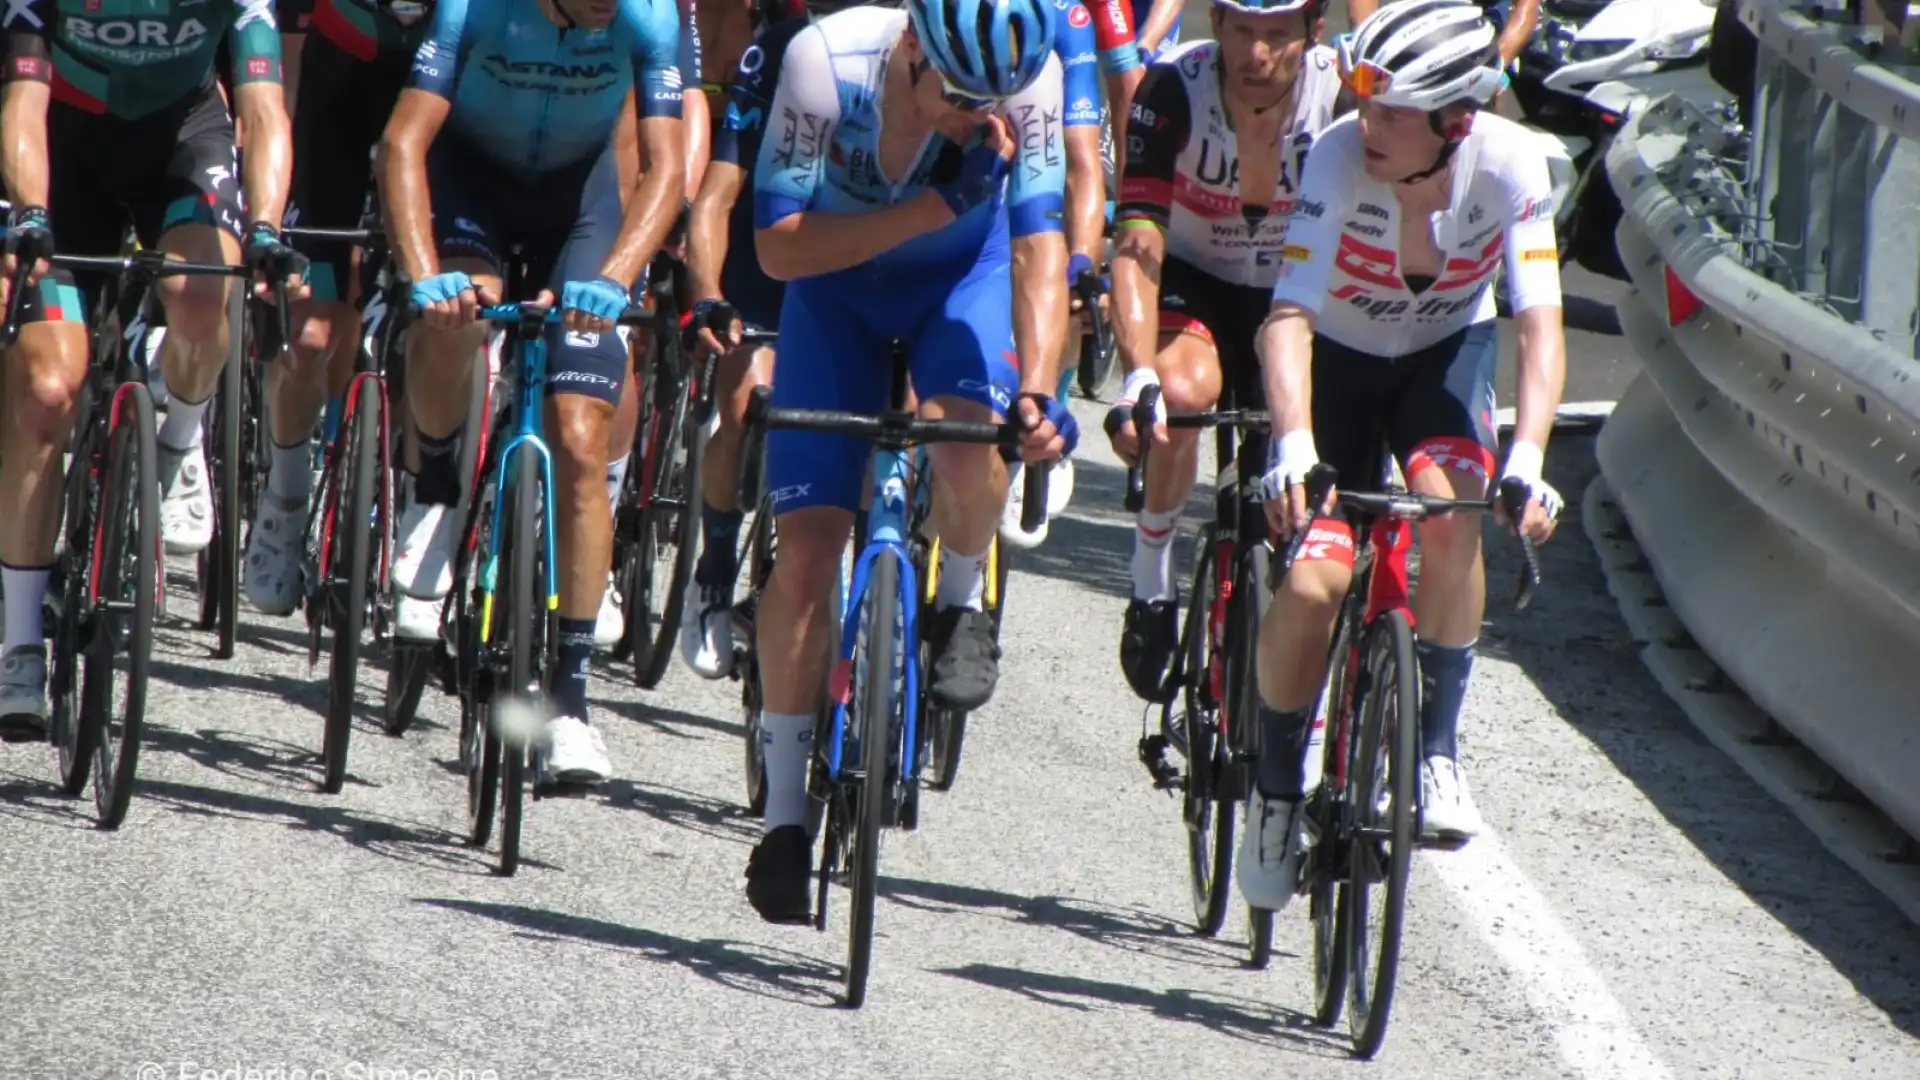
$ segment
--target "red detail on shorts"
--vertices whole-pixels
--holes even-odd
[[[1496,465],[1493,453],[1473,439],[1451,436],[1427,440],[1416,446],[1407,463],[1406,475],[1410,482],[1427,469],[1437,467],[1456,472],[1465,472],[1477,476],[1484,484],[1488,481]]]
[[[1118,203],[1147,203],[1155,206],[1171,208],[1173,197],[1173,185],[1170,179],[1151,177],[1123,177],[1121,181]]]
[[[1214,339],[1209,328],[1201,321],[1185,312],[1162,309],[1159,315],[1161,333],[1180,332],[1191,333],[1202,338],[1210,344],[1214,344]]]
[[[1096,46],[1102,52],[1136,43],[1136,33],[1132,24],[1130,6],[1122,0],[1085,0],[1090,13],[1094,18]]]
[[[105,100],[95,98],[83,91],[61,76],[57,69],[51,75],[51,95],[54,100],[94,115],[103,115],[108,111]]]
[[[1296,557],[1296,561],[1334,561],[1351,570],[1354,560],[1354,540],[1351,528],[1346,522],[1337,519],[1321,518],[1313,522]]]

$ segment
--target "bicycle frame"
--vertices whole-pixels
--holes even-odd
[[[552,454],[543,436],[542,416],[547,362],[547,348],[543,332],[547,319],[544,313],[528,314],[519,304],[504,304],[485,308],[481,318],[514,330],[509,340],[515,374],[512,433],[499,447],[493,459],[495,474],[501,481],[516,449],[531,445],[539,459],[543,501],[544,534],[542,540],[545,574],[545,610],[558,610],[558,596],[554,546],[554,514]],[[482,645],[491,643],[493,601],[497,579],[503,509],[506,499],[497,491],[491,509],[491,526],[478,584],[481,594],[479,638]]]
[[[902,621],[903,699],[904,728],[900,782],[906,783],[918,778],[917,743],[918,686],[916,576],[907,548],[912,471],[909,451],[877,447],[871,458],[872,484],[865,543],[855,561],[843,611],[838,659],[831,683],[832,712],[828,736],[827,760],[829,779],[841,780],[847,722],[853,682],[853,666],[861,608],[874,562],[882,557],[895,559],[900,574],[897,595]],[[860,751],[864,759],[873,750],[863,746]],[[873,767],[870,761],[862,761],[862,768]]]

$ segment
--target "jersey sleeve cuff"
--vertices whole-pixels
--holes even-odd
[[[806,211],[805,202],[792,197],[773,193],[756,191],[754,197],[755,229],[770,228],[785,218]]]
[[[1044,233],[1063,233],[1063,214],[1064,200],[1061,195],[1049,193],[1008,206],[1009,233],[1015,238]]]

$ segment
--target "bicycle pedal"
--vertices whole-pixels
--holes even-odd
[[[559,798],[580,799],[588,795],[597,785],[589,783],[541,778],[532,786],[535,799]]]
[[[45,743],[49,741],[49,728],[29,722],[9,721],[0,724],[0,743],[13,744]]]

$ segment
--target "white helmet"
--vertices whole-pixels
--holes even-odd
[[[1463,100],[1484,106],[1504,84],[1496,29],[1479,6],[1466,0],[1404,0],[1384,4],[1339,42],[1342,77],[1358,96],[1384,105],[1432,112]]]

